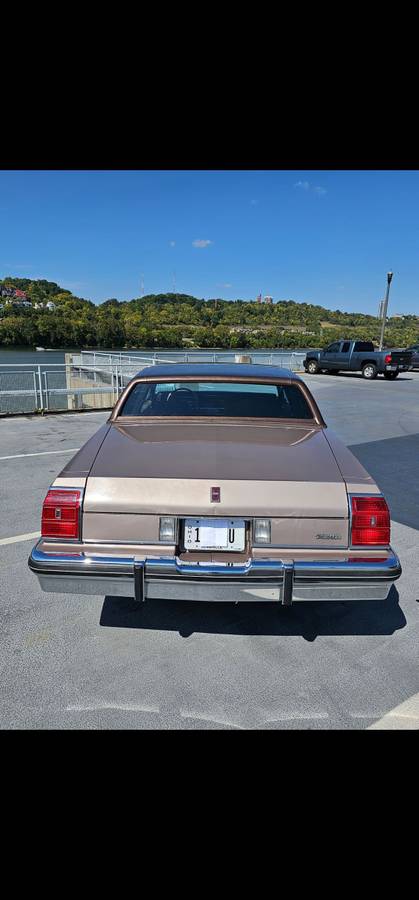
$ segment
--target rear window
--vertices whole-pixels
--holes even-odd
[[[355,343],[354,347],[354,351],[361,351],[359,352],[367,351],[374,352],[374,346],[372,342],[365,342],[359,341]]]
[[[312,419],[312,412],[303,394],[298,385],[264,384],[250,383],[202,381],[186,382],[138,382],[132,389],[118,415],[143,417],[150,416],[199,416],[232,417]]]

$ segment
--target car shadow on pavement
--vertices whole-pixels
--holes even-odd
[[[383,493],[389,505],[392,519],[410,527],[419,530],[419,434],[410,434],[402,436],[364,443],[347,445],[351,451],[374,479]]]
[[[399,595],[394,585],[385,601],[317,602],[298,602],[289,607],[283,607],[275,603],[204,603],[189,601],[149,600],[140,605],[132,598],[105,596],[100,619],[100,626],[118,628],[135,628],[145,630],[176,631],[183,637],[189,637],[195,633],[209,633],[213,634],[299,636],[312,643],[318,635],[344,636],[349,635],[390,635],[406,625],[406,619],[399,605]]]

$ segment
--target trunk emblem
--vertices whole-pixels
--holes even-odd
[[[220,487],[211,487],[211,493],[210,491],[211,497],[211,502],[220,502],[221,499],[220,494]]]

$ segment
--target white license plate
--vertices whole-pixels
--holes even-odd
[[[386,369],[389,370],[393,371],[397,369],[397,366],[389,365],[388,366],[387,364]]]
[[[240,519],[213,519],[189,518],[185,520],[184,537],[184,545],[186,550],[207,550],[242,551],[245,547],[245,521]]]

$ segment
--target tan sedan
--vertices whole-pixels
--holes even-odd
[[[328,428],[310,391],[298,375],[276,367],[238,364],[170,364],[143,369],[125,389],[108,420],[63,469],[48,491],[42,510],[42,537],[30,554],[29,565],[45,591],[136,597],[139,602],[154,598],[213,601],[272,601],[289,606],[293,601],[385,599],[393,582],[401,575],[400,561],[390,546],[390,513],[378,486],[351,453]]]

